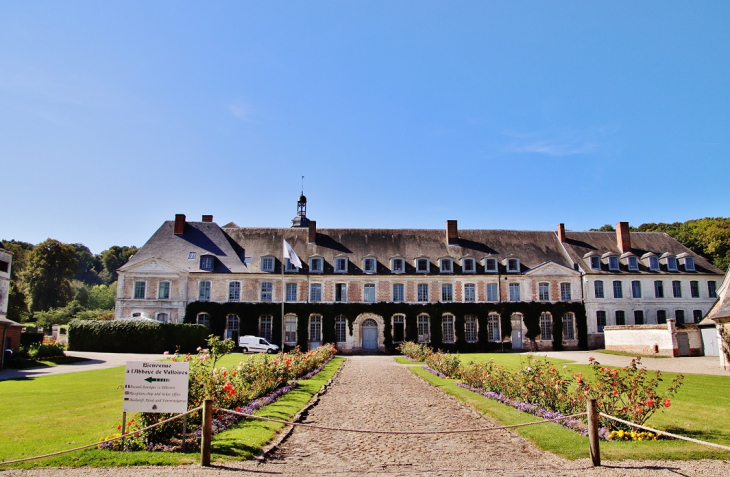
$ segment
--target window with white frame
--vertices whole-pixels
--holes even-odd
[[[614,271],[618,271],[619,269],[619,257],[614,255],[608,256],[608,260],[609,270]]]
[[[498,270],[497,260],[494,258],[488,258],[484,260],[485,266],[485,272],[488,273],[496,273]]]
[[[199,281],[199,295],[198,297],[199,301],[209,301],[211,296],[211,281]]]
[[[598,256],[591,256],[590,259],[590,265],[591,269],[596,270],[600,270],[601,268],[601,264],[600,257]]]
[[[613,282],[613,290],[614,298],[623,298],[622,282],[618,280]]]
[[[667,256],[669,257],[666,257],[667,270],[670,271],[678,271],[677,261],[676,257],[671,256]]]
[[[643,310],[635,310],[634,313],[634,324],[639,325],[645,324],[644,323],[644,314]]]
[[[629,256],[627,262],[629,271],[639,271],[638,260],[636,256]]]
[[[376,271],[376,259],[374,258],[364,258],[363,261],[363,271],[366,273],[375,273]]]
[[[538,300],[541,301],[548,301],[550,300],[549,293],[549,283],[538,283]]]
[[[263,315],[259,317],[259,327],[258,331],[260,336],[270,342],[273,340],[273,317],[270,315]]]
[[[510,273],[516,273],[520,271],[520,269],[519,260],[515,258],[509,258],[511,259],[507,259],[507,272]]]
[[[428,284],[418,284],[417,287],[417,301],[422,302],[427,302],[429,301],[428,292]]]
[[[275,268],[275,261],[274,257],[268,256],[261,258],[261,271],[266,272],[274,272]]]
[[[260,294],[260,300],[263,302],[268,302],[272,301],[272,294],[273,286],[271,282],[262,282],[260,286],[261,287]]]
[[[239,301],[240,299],[241,286],[241,282],[237,281],[230,281],[229,284],[228,297],[228,301]]]
[[[571,284],[569,283],[561,283],[560,286],[561,297],[561,301],[572,301]]]
[[[285,260],[285,272],[294,273],[299,271],[299,268],[294,265],[290,260],[291,259],[287,258]]]
[[[663,298],[664,296],[663,286],[663,282],[659,280],[654,282],[655,294],[655,298]]]
[[[146,297],[146,282],[144,281],[135,281],[134,284],[134,296],[133,294],[134,299],[145,299]]]
[[[391,269],[392,273],[404,273],[405,271],[405,263],[404,259],[400,258],[394,258],[392,259],[391,260]]]
[[[708,294],[709,298],[717,298],[716,286],[716,282],[714,281],[708,281],[707,286],[708,284]]]
[[[594,283],[594,292],[595,298],[603,298],[605,297],[604,292],[604,285],[602,280],[596,280]]]
[[[660,268],[660,263],[658,257],[654,256],[650,256],[649,259],[649,267],[651,271],[658,271]]]
[[[239,317],[234,314],[228,314],[226,320],[226,331],[225,335],[227,339],[228,338],[234,339],[235,338],[234,334],[238,332],[239,328]]]
[[[335,262],[334,263],[335,267],[334,271],[336,272],[334,273],[346,273],[348,269],[348,259],[343,257],[337,257],[339,258],[335,258]]]
[[[685,257],[684,260],[685,271],[690,271],[694,272],[695,270],[695,263],[693,257]]]
[[[475,273],[476,269],[475,260],[471,258],[465,258],[462,262],[462,272],[465,273]]]
[[[323,271],[323,259],[319,257],[312,257],[309,261],[309,265],[310,273],[322,273]]]
[[[159,322],[167,323],[169,320],[169,315],[166,313],[158,313],[156,317],[156,320]]]
[[[544,312],[540,314],[540,325],[541,337],[540,339],[544,341],[548,341],[553,339],[552,334],[552,317],[550,313]]]
[[[319,315],[310,315],[309,332],[309,342],[320,342],[322,339],[322,317]]]
[[[666,316],[666,310],[657,310],[656,313],[657,320],[657,324],[665,324],[667,319]]]
[[[197,315],[196,319],[196,323],[202,325],[206,326],[210,326],[210,315],[206,313],[201,313]]]
[[[637,280],[631,281],[632,285],[632,298],[642,298],[641,282]]]
[[[498,291],[498,287],[497,283],[488,283],[486,286],[487,297],[487,301],[491,302],[495,302],[499,301]]]
[[[440,259],[440,273],[452,273],[453,271],[453,263],[452,259],[448,258],[444,258]]]
[[[395,284],[393,284],[393,302],[399,303],[404,301],[404,285],[399,283]]]
[[[474,302],[476,297],[475,288],[475,284],[470,284],[468,283],[464,285],[464,302]]]
[[[376,297],[375,290],[375,285],[373,284],[365,284],[364,287],[364,301],[367,302],[375,302],[375,295]]]
[[[286,291],[285,295],[287,303],[288,302],[293,302],[297,301],[297,284],[295,283],[287,283],[286,286]]]
[[[563,316],[563,340],[567,341],[575,339],[575,319],[573,313],[568,313]]]
[[[200,269],[206,271],[212,271],[214,267],[214,257],[209,255],[205,255],[201,257],[200,262]]]
[[[520,287],[518,283],[510,283],[509,286],[509,293],[510,301],[520,301]]]
[[[347,285],[344,283],[339,283],[335,284],[335,302],[347,302]]]
[[[441,301],[446,302],[454,301],[453,300],[453,285],[451,284],[442,284],[441,289]]]
[[[453,315],[449,314],[445,314],[442,318],[442,323],[443,343],[454,343],[455,341],[454,323],[455,319]]]
[[[626,324],[625,319],[625,312],[621,310],[615,311],[615,315],[616,325],[621,326],[625,325]]]
[[[691,297],[694,298],[698,298],[700,297],[699,288],[699,282],[697,281],[690,281],[690,287]]]
[[[191,260],[195,259],[196,257],[196,252],[189,252],[188,259]]]
[[[500,333],[500,315],[495,313],[490,313],[488,316],[487,323],[488,341],[495,342],[500,341],[501,338]]]
[[[477,319],[474,315],[466,315],[465,318],[465,338],[466,342],[471,343],[477,342],[478,338]]]
[[[603,332],[606,325],[606,312],[604,311],[597,311],[596,313],[597,329],[598,332]]]
[[[169,299],[170,297],[170,282],[168,281],[162,281],[158,283],[158,299]]]
[[[335,337],[336,341],[341,343],[346,341],[347,320],[344,316],[340,315],[335,318]]]
[[[420,343],[426,343],[430,342],[430,320],[428,314],[422,314],[417,317],[417,341]]]
[[[310,285],[310,302],[320,302],[322,299],[322,284],[317,283],[313,283],[311,284]]]
[[[417,273],[425,273],[429,272],[430,264],[428,259],[426,258],[420,258],[416,260],[416,269]]]
[[[284,320],[284,339],[285,343],[292,344],[297,343],[297,317],[292,315],[287,315]]]
[[[673,281],[672,280],[673,297],[676,298],[682,298],[681,282],[677,280]]]

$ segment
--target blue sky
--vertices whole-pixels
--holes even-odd
[[[569,229],[582,230],[624,220],[632,224],[729,215],[727,193],[730,151],[730,2],[478,2],[386,1],[350,2],[18,1],[0,3],[0,174],[7,206],[0,215],[0,237],[37,243],[48,237],[87,244],[95,254],[115,244],[141,246],[164,221],[184,212],[191,220],[210,213],[220,225],[233,221],[242,226],[289,226],[304,174],[309,216],[321,227],[443,228],[447,219],[457,219],[461,228],[553,230],[560,221]]]

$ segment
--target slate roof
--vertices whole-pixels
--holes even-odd
[[[718,299],[708,313],[703,323],[708,319],[721,322],[724,321],[730,321],[730,270],[729,268],[722,283],[718,291]]]
[[[212,255],[216,257],[213,273],[244,273],[248,272],[243,262],[243,249],[237,244],[214,222],[186,222],[183,234],[177,235],[173,234],[174,221],[166,221],[155,233],[120,270],[124,271],[149,259],[159,259],[177,268],[190,272],[200,272],[200,256],[205,255]],[[188,259],[190,252],[195,252],[195,259]]]
[[[685,253],[694,258],[696,273],[722,274],[723,272],[710,263],[707,259],[696,254],[667,234],[662,232],[630,232],[631,252],[640,259],[645,253],[652,252],[658,256],[668,253],[675,256]],[[621,257],[622,253],[618,247],[615,232],[586,232],[566,231],[566,241],[563,245],[574,262],[579,264],[586,273],[616,273],[608,271],[606,264],[602,264],[602,271],[592,270],[584,258],[587,253],[596,252],[600,255],[611,253]],[[661,271],[651,271],[639,260],[639,273],[646,273],[657,274],[678,272],[667,272],[665,264],[660,266]],[[684,272],[684,267],[682,263],[677,265],[680,272]],[[625,265],[621,264],[620,271],[628,271]]]

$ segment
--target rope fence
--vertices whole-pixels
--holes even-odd
[[[64,454],[76,451],[98,446],[102,444],[122,439],[128,438],[133,433],[127,433],[106,440],[70,449],[47,454],[31,457],[1,462],[0,461],[0,466],[45,458]],[[201,410],[204,406],[200,406],[186,412],[159,422],[141,429],[135,430],[134,433],[137,433],[151,429]]]

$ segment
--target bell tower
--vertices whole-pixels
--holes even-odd
[[[291,224],[291,228],[301,228],[308,227],[310,222],[306,215],[306,209],[307,199],[303,193],[303,180],[304,176],[302,176],[302,191],[297,201],[297,215],[292,219]]]

